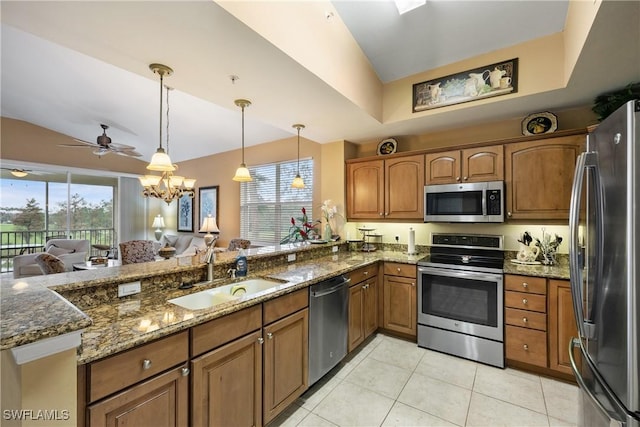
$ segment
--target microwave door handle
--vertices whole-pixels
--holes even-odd
[[[487,190],[486,188],[482,190],[482,213],[483,217],[486,217],[487,213],[487,206],[486,202],[487,194]]]

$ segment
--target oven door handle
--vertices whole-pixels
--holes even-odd
[[[502,274],[497,274],[478,272],[465,271],[461,270],[456,270],[433,267],[418,267],[418,273],[420,274],[424,273],[433,275],[437,276],[441,276],[461,278],[467,278],[477,280],[494,281],[502,278]]]

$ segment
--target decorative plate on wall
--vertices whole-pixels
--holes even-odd
[[[547,112],[542,112],[538,113],[534,113],[527,116],[522,122],[522,131],[523,135],[536,135],[554,132],[557,128],[557,117],[553,113]]]
[[[382,141],[378,144],[377,151],[377,155],[386,155],[395,153],[397,149],[397,141],[393,138],[387,138]]]

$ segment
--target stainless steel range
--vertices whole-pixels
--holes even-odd
[[[418,346],[439,351],[503,368],[504,364],[503,291],[503,236],[487,235],[433,233],[431,237],[431,252],[429,258],[419,263],[418,270]]]

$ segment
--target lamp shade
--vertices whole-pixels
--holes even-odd
[[[157,215],[154,219],[153,223],[152,224],[152,228],[164,228],[165,226],[163,217],[161,215]]]
[[[244,163],[240,165],[240,166],[236,171],[235,175],[232,179],[235,181],[240,182],[248,182],[252,181],[252,178],[248,169]]]
[[[301,189],[305,188],[305,186],[304,182],[302,178],[299,174],[297,174],[294,179],[291,185],[292,188],[296,188]]]
[[[218,228],[215,217],[208,215],[203,221],[201,229],[199,230],[200,232],[215,233],[219,233],[220,231]]]
[[[28,173],[23,170],[16,169],[12,169],[10,172],[13,176],[18,177],[24,177],[28,175]]]
[[[175,171],[175,167],[172,163],[169,155],[165,153],[164,149],[158,148],[156,152],[152,157],[151,162],[145,167],[149,170],[158,171]]]

